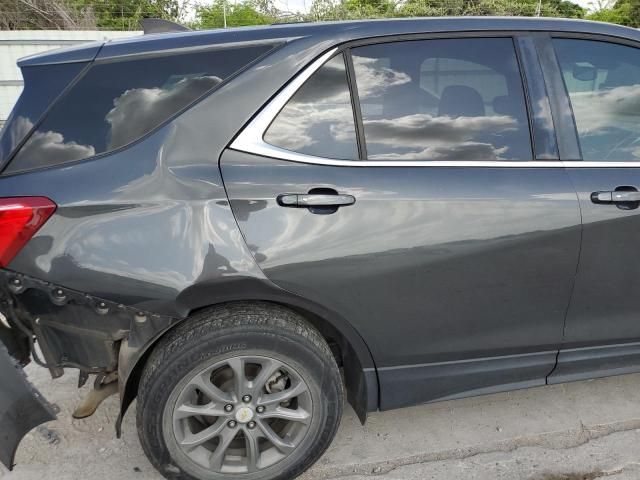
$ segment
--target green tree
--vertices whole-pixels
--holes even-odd
[[[396,7],[395,3],[390,0],[344,0],[341,5],[341,9],[348,14],[348,18],[373,18],[394,16]]]
[[[584,8],[577,4],[570,1],[564,0],[548,0],[549,5],[554,8],[558,16],[566,18],[584,18],[587,12]]]
[[[627,16],[622,10],[613,8],[606,8],[598,10],[587,15],[586,18],[590,20],[597,21],[613,23],[627,25],[629,21]]]
[[[196,28],[220,28],[224,27],[225,11],[226,8],[226,26],[231,27],[270,24],[275,22],[277,17],[277,11],[270,1],[265,1],[247,0],[236,3],[228,2],[224,0],[215,0],[214,4],[205,6],[201,5],[196,8],[196,21],[193,26]]]
[[[636,28],[640,27],[640,0],[618,0],[614,7],[616,14],[620,17],[621,21],[617,23]]]
[[[435,15],[468,15],[485,16],[489,15],[510,16],[532,16],[537,14],[538,4],[537,0],[419,0],[409,0],[403,6],[402,11],[414,15],[428,16]],[[565,17],[580,18],[584,16],[585,11],[578,5],[565,0],[542,0],[539,15],[549,17]]]
[[[591,20],[607,22],[620,24],[637,28],[640,24],[640,5],[638,0],[618,0],[614,2],[606,0],[604,0],[597,3],[595,11],[586,16]]]
[[[516,16],[532,16],[537,13],[538,5],[537,0],[397,0],[397,4],[391,0],[314,0],[309,18],[316,20],[351,19],[359,18],[429,16],[454,16],[471,15],[482,16],[493,15]],[[542,0],[540,16],[579,18],[584,17],[586,11],[575,3],[565,0]]]
[[[179,21],[182,13],[180,0],[70,0],[70,5],[77,11],[87,15],[92,15],[98,28],[109,30],[134,30],[139,29],[139,21],[143,18],[161,18],[174,21]]]
[[[29,29],[51,29],[55,30],[72,29],[84,29],[95,28],[95,20],[92,14],[84,14],[76,9],[68,0],[0,0],[0,29],[6,30]]]
[[[310,11],[307,17],[309,21],[321,21],[338,20],[343,18],[341,13],[339,4],[332,0],[314,0],[311,6]]]

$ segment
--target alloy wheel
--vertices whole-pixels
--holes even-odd
[[[173,404],[168,404],[164,415],[170,414],[175,442],[182,453],[199,466],[213,472],[226,474],[255,472],[270,467],[290,455],[303,440],[309,429],[313,412],[312,398],[305,380],[293,368],[281,361],[264,356],[236,356],[213,364],[196,373],[181,388]]]

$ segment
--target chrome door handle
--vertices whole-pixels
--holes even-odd
[[[311,207],[336,207],[352,205],[355,203],[355,197],[351,195],[345,194],[284,194],[278,196],[277,201],[281,206],[306,208]]]
[[[636,191],[613,191],[612,194],[612,203],[629,202],[635,202],[640,201],[640,192]]]
[[[636,191],[602,191],[600,192],[593,192],[591,195],[591,199],[593,203],[600,204],[613,204],[617,203],[640,202],[640,192]]]
[[[326,206],[347,206],[355,203],[355,199],[352,195],[342,194],[335,195],[325,194],[306,194],[302,195],[298,195],[298,204],[303,207]]]

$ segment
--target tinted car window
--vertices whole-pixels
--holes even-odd
[[[119,148],[136,140],[194,101],[235,72],[271,48],[267,45],[184,54],[95,64],[52,109],[43,122],[31,136],[8,167],[7,172],[17,171],[78,160]]]
[[[286,149],[309,155],[339,159],[358,159],[358,154],[353,113],[344,60],[341,54],[330,60],[314,73],[290,100],[275,119],[264,135],[264,140],[268,143]]]
[[[11,115],[7,122],[7,128],[3,130],[0,140],[0,168],[13,152],[31,131],[44,112],[55,99],[81,72],[86,67],[88,63],[72,63],[68,64],[26,67],[21,70],[24,80],[24,89],[14,107]]]
[[[597,41],[570,39],[553,39],[554,45],[573,110],[583,159],[594,161],[640,161],[640,53],[637,48]]]
[[[398,42],[361,47],[352,50],[356,80],[361,107],[368,158],[372,160],[532,160],[528,119],[521,78],[512,40],[508,38],[473,38]]]

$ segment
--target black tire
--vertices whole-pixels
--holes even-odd
[[[286,308],[271,303],[236,303],[212,308],[198,313],[170,332],[155,346],[142,374],[138,393],[137,414],[137,425],[139,437],[144,450],[151,463],[168,479],[215,480],[238,478],[249,480],[282,480],[295,478],[317,461],[333,440],[341,419],[343,403],[343,388],[340,374],[331,350],[321,335],[298,314]],[[293,451],[273,465],[251,472],[232,474],[206,470],[175,448],[178,443],[174,432],[175,417],[168,421],[168,412],[177,405],[176,394],[186,381],[208,366],[228,359],[247,355],[258,355],[282,362],[294,369],[308,386],[308,397],[312,402],[312,414],[301,440]]]

